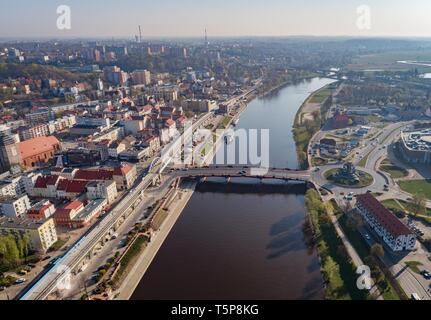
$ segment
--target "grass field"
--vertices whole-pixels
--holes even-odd
[[[228,125],[232,119],[232,117],[228,116],[226,116],[223,120],[221,126],[222,129],[226,129]]]
[[[311,161],[313,166],[321,166],[327,164],[328,161],[325,159],[318,157],[313,157]]]
[[[368,153],[365,157],[364,156],[358,164],[359,167],[365,167],[367,163],[367,161],[370,155],[372,151],[370,151],[370,153]]]
[[[389,200],[384,200],[380,202],[388,209],[392,211],[403,211],[403,209],[397,201],[392,199],[387,199]]]
[[[405,214],[414,215],[410,212],[412,211],[411,204],[407,202],[402,200],[397,200],[390,199],[381,201],[383,205],[394,213],[399,215],[400,213]],[[425,223],[431,223],[431,209],[427,209],[426,215],[416,215],[415,218],[421,220]]]
[[[309,101],[311,103],[322,103],[331,95],[331,91],[329,88],[325,87],[313,94]]]
[[[368,115],[367,120],[372,123],[377,123],[382,121],[382,119],[380,117],[372,115],[373,116],[369,116]]]
[[[353,59],[352,63],[347,68],[354,71],[377,70],[376,71],[382,70],[387,71],[408,71],[417,68],[419,72],[431,72],[431,67],[421,66],[415,66],[406,64],[398,63],[398,61],[408,60],[419,61],[431,61],[431,51],[415,50],[409,51],[396,51],[380,53],[377,54],[363,55]]]
[[[424,196],[428,199],[431,200],[431,180],[410,180],[408,181],[399,181],[398,183],[400,187],[403,191],[407,192],[413,195],[415,194],[419,194]]]
[[[391,175],[391,177],[395,179],[402,178],[408,176],[408,171],[402,168],[392,165],[383,165],[379,168],[383,171]]]
[[[412,271],[418,274],[420,274],[420,271],[419,266],[423,265],[422,264],[421,262],[415,261],[407,261],[406,264]]]

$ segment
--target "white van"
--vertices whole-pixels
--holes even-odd
[[[411,296],[411,300],[422,300],[417,293],[412,293]]]

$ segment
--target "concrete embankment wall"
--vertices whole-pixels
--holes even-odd
[[[177,197],[171,201],[169,208],[169,214],[161,226],[159,231],[154,234],[151,241],[148,245],[135,264],[122,284],[118,292],[117,300],[126,300],[130,299],[148,268],[170,232],[193,194],[197,184],[194,181],[193,183],[189,183],[186,189],[181,189],[177,192],[182,194],[181,197]]]

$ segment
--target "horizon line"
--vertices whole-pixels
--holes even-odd
[[[340,38],[354,39],[356,38],[363,39],[421,39],[425,40],[427,39],[431,40],[431,35],[428,36],[422,35],[361,35],[303,35],[297,34],[299,35],[219,35],[209,36],[208,39],[238,39],[261,38]],[[123,40],[135,42],[134,37],[126,36],[79,36],[71,35],[69,36],[0,36],[0,42],[13,41],[46,41],[77,40]],[[204,36],[148,36],[143,38],[143,43],[147,42],[147,40],[193,40],[204,39]]]

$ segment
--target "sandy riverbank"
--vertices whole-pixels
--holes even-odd
[[[184,209],[192,196],[196,187],[196,183],[191,183],[182,189],[179,189],[179,193],[169,207],[169,214],[159,230],[153,236],[151,241],[140,256],[127,276],[122,283],[119,290],[117,290],[119,293],[115,300],[126,300],[130,299],[139,283],[167,237]]]

